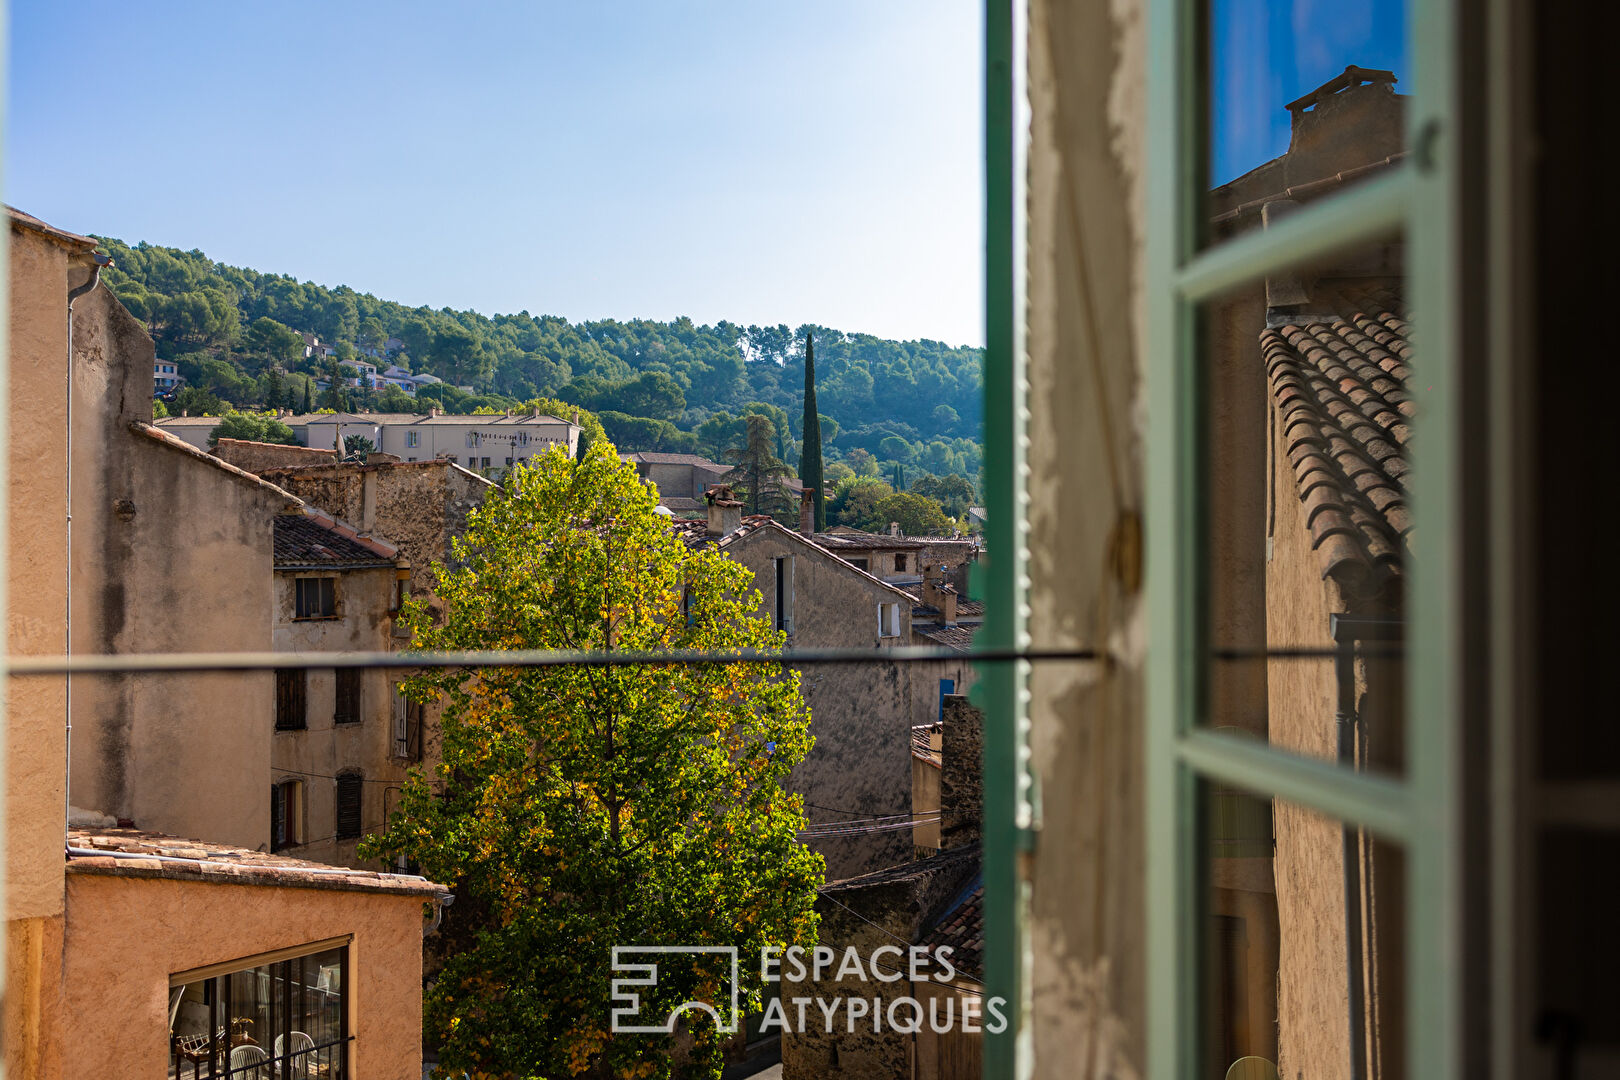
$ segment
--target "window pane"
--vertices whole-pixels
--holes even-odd
[[[1207,9],[1209,56],[1207,176],[1209,236],[1219,240],[1253,225],[1266,201],[1283,197],[1306,201],[1326,196],[1357,180],[1379,174],[1403,155],[1405,96],[1397,91],[1408,84],[1407,5],[1401,0],[1346,0],[1332,4],[1314,0],[1212,0]]]
[[[1406,495],[1410,472],[1408,450],[1417,418],[1407,388],[1415,360],[1408,344],[1400,241],[1391,240],[1257,283],[1203,309],[1200,377],[1205,389],[1207,566],[1206,625],[1212,651],[1204,722],[1348,767],[1400,771],[1404,758],[1402,635],[1411,527]]]
[[[1405,1075],[1404,974],[1404,854],[1400,848],[1363,830],[1351,829],[1298,805],[1204,784],[1200,824],[1205,838],[1202,984],[1204,1064],[1198,1075],[1213,1080],[1275,1080],[1279,1077],[1373,1077],[1391,1080]]]

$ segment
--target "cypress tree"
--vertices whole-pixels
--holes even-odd
[[[300,412],[306,415],[313,412],[312,393],[311,395],[312,380],[306,378],[304,386],[304,395],[302,405]]]
[[[807,334],[805,362],[804,416],[802,426],[803,443],[800,464],[800,476],[803,484],[813,492],[814,510],[814,532],[825,532],[826,525],[822,451],[819,418],[816,405],[814,365],[813,334]]]

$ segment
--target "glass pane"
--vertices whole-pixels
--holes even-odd
[[[1216,240],[1258,227],[1264,203],[1281,198],[1308,201],[1331,194],[1345,184],[1383,171],[1403,155],[1405,96],[1398,92],[1408,77],[1407,6],[1402,0],[1212,0],[1207,10],[1209,55],[1207,172],[1209,238]]]
[[[1210,304],[1202,312],[1201,376],[1206,394],[1207,633],[1213,653],[1207,684],[1206,723],[1351,768],[1400,771],[1404,757],[1402,633],[1411,526],[1406,497],[1414,413],[1407,387],[1412,365],[1403,295],[1403,245],[1395,239],[1269,279]]]
[[[1396,1079],[1404,1075],[1404,854],[1398,846],[1294,804],[1204,784],[1200,823],[1206,838],[1202,924],[1205,935],[1203,985],[1204,1065],[1199,1074],[1209,1080],[1276,1080],[1280,1077]]]

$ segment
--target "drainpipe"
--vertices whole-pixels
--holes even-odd
[[[89,280],[84,284],[70,290],[67,295],[67,327],[66,404],[65,494],[66,500],[65,539],[66,544],[65,599],[65,655],[71,656],[73,651],[72,627],[73,605],[73,416],[74,388],[74,339],[73,306],[77,299],[93,290],[97,286],[102,269],[111,263],[110,257],[94,253]],[[71,806],[72,674],[66,676],[64,713],[65,729],[64,807],[64,829],[70,829]]]
[[[1356,708],[1356,646],[1358,641],[1399,641],[1402,624],[1399,619],[1331,614],[1330,633],[1335,645],[1334,670],[1336,693],[1337,762],[1355,770],[1359,751],[1363,749],[1365,737]],[[1364,945],[1360,906],[1362,890],[1358,829],[1347,826],[1343,829],[1343,878],[1346,943],[1350,1069],[1350,1080],[1364,1080],[1367,1076],[1365,1016]]]

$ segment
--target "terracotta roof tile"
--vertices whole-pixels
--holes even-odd
[[[1269,328],[1260,335],[1261,357],[1269,379],[1284,451],[1295,478],[1295,488],[1323,574],[1354,595],[1374,595],[1400,575],[1411,529],[1405,490],[1413,408],[1407,388],[1410,354],[1405,321],[1395,312],[1400,300],[1388,290],[1370,290],[1346,296],[1338,307],[1350,314],[1323,321]]]
[[[983,884],[980,878],[924,933],[919,943],[933,950],[947,946],[953,949],[949,960],[962,974],[975,981],[982,981],[983,975],[984,939]]]
[[[323,513],[310,513],[307,508],[304,514],[280,514],[274,520],[274,565],[279,568],[302,567],[342,567],[347,568],[393,566],[398,550],[391,544],[358,533],[350,527]]]
[[[913,632],[937,644],[949,647],[957,651],[965,652],[971,649],[978,624],[942,626],[920,625],[913,623]]]

